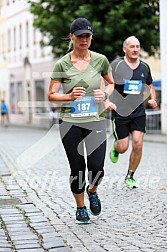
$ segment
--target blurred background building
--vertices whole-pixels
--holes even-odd
[[[0,73],[1,77],[0,86],[0,98],[5,100],[8,105],[10,116],[10,122],[14,124],[30,124],[45,127],[44,113],[49,109],[47,97],[50,73],[53,67],[54,63],[50,47],[46,47],[42,48],[40,45],[40,41],[47,39],[42,36],[40,32],[33,27],[33,16],[29,10],[29,4],[24,0],[0,0]]]

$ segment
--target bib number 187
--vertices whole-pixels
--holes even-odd
[[[93,96],[85,96],[83,97],[70,102],[71,110],[71,116],[74,117],[83,117],[95,115],[97,114],[97,106]]]

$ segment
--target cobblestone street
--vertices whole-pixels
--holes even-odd
[[[167,184],[166,180],[167,176],[167,141],[161,141],[153,136],[145,137],[142,160],[138,169],[135,175],[138,185],[138,189],[130,190],[124,186],[123,181],[127,171],[130,148],[127,153],[120,155],[120,161],[116,164],[112,164],[109,158],[109,152],[112,145],[113,137],[108,131],[108,138],[107,151],[105,163],[105,176],[99,188],[98,194],[102,203],[102,212],[100,216],[96,217],[92,216],[90,225],[79,225],[75,224],[75,203],[70,190],[69,183],[69,167],[65,153],[59,137],[59,132],[57,126],[53,126],[51,130],[38,129],[34,129],[26,127],[0,127],[0,221],[1,225],[0,234],[0,251],[37,252],[43,251],[56,252],[107,252],[119,252],[123,251],[128,252],[167,252]],[[89,206],[87,197],[85,205]]]

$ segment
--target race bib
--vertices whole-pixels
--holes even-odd
[[[76,100],[70,102],[71,112],[71,116],[74,117],[85,117],[95,115],[97,114],[97,106],[93,96],[84,96],[84,97],[76,99]]]
[[[125,80],[124,83],[124,93],[129,94],[140,94],[142,87],[142,81],[140,80]]]

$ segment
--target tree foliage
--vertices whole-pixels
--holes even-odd
[[[159,0],[95,0],[97,1],[89,0],[28,0],[31,6],[31,11],[34,15],[34,26],[40,29],[40,30],[47,38],[47,43],[42,43],[52,46],[53,54],[57,57],[61,56],[67,51],[68,47],[67,36],[68,38],[70,23],[76,18],[81,17],[85,17],[91,21],[94,32],[94,39],[90,49],[106,55],[110,61],[117,56],[122,54],[122,42],[129,36],[134,35],[140,40],[141,46],[150,56],[155,54],[159,48]]]

